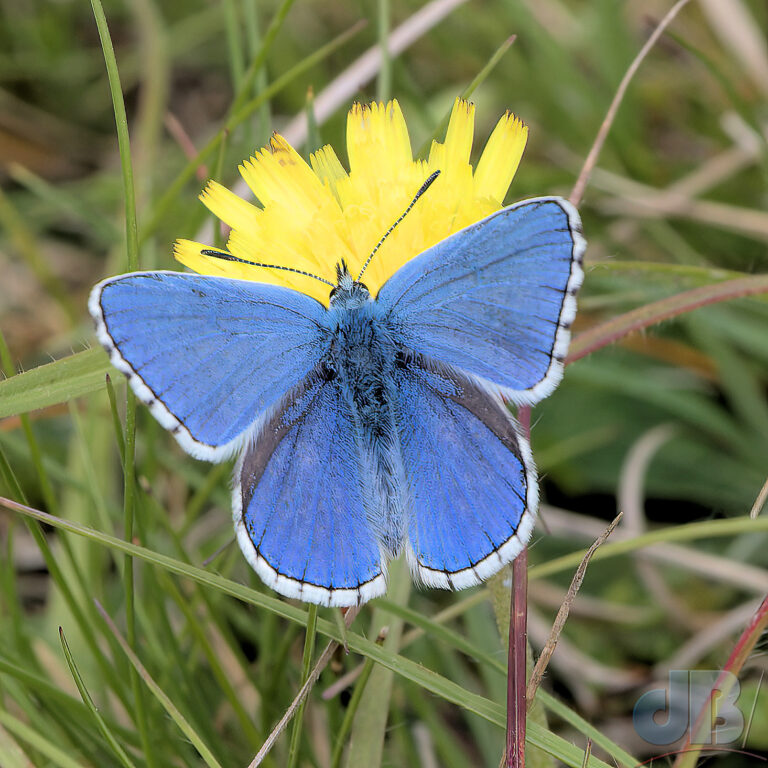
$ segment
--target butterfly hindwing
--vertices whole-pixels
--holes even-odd
[[[536,473],[529,446],[501,400],[461,373],[419,356],[410,356],[397,372],[398,412],[403,460],[406,470],[409,497],[408,552],[412,573],[427,585],[448,588],[464,588],[487,578],[516,556],[528,540],[534,524],[538,500]]]
[[[172,431],[183,448],[195,457],[212,461],[226,459],[246,440],[258,418],[313,369],[321,355],[323,306],[313,299],[286,288],[253,282],[170,272],[144,272],[115,277],[99,283],[92,291],[88,307],[96,322],[98,339],[109,351],[112,363],[128,376],[133,389],[164,427]]]
[[[490,382],[517,404],[531,404],[550,394],[560,380],[576,307],[575,295],[583,279],[582,258],[585,246],[576,209],[561,198],[538,198],[510,206],[460,231],[411,260],[384,284],[377,298],[405,346]]]
[[[264,425],[236,467],[233,510],[238,540],[248,561],[266,583],[281,594],[325,605],[347,606],[357,604],[384,593],[386,586],[380,552],[366,515],[355,429],[350,411],[336,383],[316,372],[292,392]]]

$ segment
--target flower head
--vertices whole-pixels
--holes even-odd
[[[268,145],[242,164],[239,171],[262,207],[250,204],[212,180],[200,196],[203,203],[231,229],[226,252],[239,260],[284,266],[305,271],[335,283],[336,265],[343,259],[355,276],[379,240],[408,205],[416,192],[432,172],[440,170],[440,176],[383,244],[365,273],[365,282],[372,296],[404,263],[451,234],[501,208],[506,193],[521,158],[527,138],[527,127],[509,112],[499,120],[474,170],[470,163],[474,126],[474,105],[457,98],[453,108],[444,143],[433,142],[427,161],[414,160],[405,121],[397,101],[352,106],[347,118],[347,146],[350,169],[347,173],[329,145],[312,154],[308,165],[280,134],[274,134]],[[328,289],[316,280],[290,271],[263,268],[201,254],[210,247],[181,239],[175,245],[175,258],[198,273],[275,283],[297,289],[328,305]]]

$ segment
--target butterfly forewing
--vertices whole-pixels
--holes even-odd
[[[574,297],[584,277],[581,264],[584,247],[579,218],[573,206],[558,198],[539,198],[508,207],[455,234],[408,262],[382,288],[377,298],[406,346],[492,383],[517,404],[532,404],[551,392],[561,378],[576,306]]]
[[[317,301],[287,288],[244,281],[169,272],[145,272],[111,278],[94,287],[88,306],[95,320],[99,339],[109,352],[113,364],[127,375],[133,388],[164,427],[172,431],[184,449],[195,457],[219,461],[231,455],[247,438],[261,414],[284,396],[286,390],[303,380],[320,359],[323,332],[321,323],[325,310]]]

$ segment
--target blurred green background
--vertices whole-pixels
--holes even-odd
[[[130,128],[142,268],[176,268],[170,249],[175,238],[219,238],[197,195],[208,177],[234,186],[239,163],[278,129],[305,155],[327,142],[345,159],[344,122],[351,102],[396,97],[404,110],[415,153],[434,134],[458,94],[484,73],[471,98],[477,106],[476,152],[505,108],[530,125],[529,144],[507,202],[543,193],[568,195],[627,67],[671,3],[658,0],[477,0],[429,3],[220,0],[131,0],[105,2]],[[647,530],[671,531],[662,542],[593,563],[545,679],[547,728],[583,749],[588,736],[604,741],[593,753],[613,765],[618,746],[640,761],[671,748],[643,742],[632,726],[632,707],[643,691],[664,684],[669,669],[720,669],[768,585],[768,528],[759,516],[753,529],[686,538],[677,526],[748,518],[768,475],[768,302],[759,294],[684,312],[569,365],[561,388],[532,412],[532,444],[542,479],[542,520],[531,547],[530,640],[539,652],[575,567],[535,571],[589,544],[621,508],[625,516],[616,534],[633,541]],[[188,724],[222,766],[246,766],[301,685],[306,611],[294,620],[173,573],[158,563],[135,565],[135,629],[126,618],[126,563],[108,542],[26,527],[18,515],[0,509],[0,766],[191,766],[211,763],[139,678],[92,602],[96,597]],[[580,207],[589,247],[576,334],[683,291],[768,272],[768,5],[758,0],[692,0],[656,45],[630,86]],[[126,269],[123,181],[104,57],[89,2],[0,2],[0,314],[6,375],[66,357],[95,344],[85,300],[94,281]],[[415,589],[365,608],[352,629],[372,639],[388,624],[387,659],[397,668],[401,634],[410,640],[400,653],[468,692],[462,706],[425,675],[374,672],[360,701],[342,676],[362,663],[361,653],[336,654],[310,697],[292,756],[290,727],[265,764],[328,766],[351,701],[356,713],[344,765],[497,766],[504,745],[505,651],[486,589],[455,594]],[[96,363],[83,390],[77,373],[58,367],[48,407],[37,410],[36,392],[0,387],[1,494],[112,536],[124,536],[123,473],[102,361]],[[141,406],[137,414],[135,542],[153,551],[199,567],[220,550],[207,569],[268,595],[231,541],[228,469],[193,461]],[[767,757],[768,694],[759,687],[767,663],[762,642],[741,669],[741,708],[754,724],[738,746]],[[371,74],[359,60],[389,33],[415,39]],[[83,705],[58,638],[59,625],[105,726]],[[234,104],[248,115],[200,161],[193,159],[231,120]],[[758,757],[720,753],[708,765],[757,765]],[[114,373],[117,409],[122,418],[126,387]],[[547,754],[530,753],[530,765],[556,765]],[[341,679],[343,690],[326,701],[319,693]],[[249,84],[248,68],[263,57],[264,65]],[[512,34],[516,42],[496,60],[492,57]]]

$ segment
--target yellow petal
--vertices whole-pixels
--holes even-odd
[[[447,171],[454,168],[461,168],[469,163],[473,140],[475,107],[473,103],[457,98],[454,104],[451,114],[444,144],[445,150],[444,160]]]
[[[313,170],[318,177],[324,182],[329,184],[331,188],[335,192],[336,182],[340,179],[346,178],[347,174],[340,162],[333,149],[330,145],[326,145],[310,155],[310,163]]]
[[[292,209],[298,215],[312,212],[331,195],[300,155],[279,134],[274,134],[268,147],[261,150],[240,166],[241,175],[265,209],[272,206],[280,206]]]
[[[343,209],[349,247],[351,252],[350,267],[353,272],[361,267],[374,247],[393,223],[403,212],[417,190],[426,178],[418,163],[414,163],[406,124],[398,103],[393,101],[386,104],[354,105],[348,116],[347,127],[347,142],[350,166],[350,175],[337,181],[336,189]],[[412,224],[410,215],[385,242],[365,273],[365,283],[372,290],[394,271],[392,264],[398,261],[397,254],[408,239],[407,230]]]
[[[474,130],[474,105],[461,99],[456,99],[451,114],[444,144],[433,142],[428,161],[429,171],[439,170],[441,175],[427,194],[424,206],[430,208],[429,216],[431,223],[428,238],[429,246],[439,241],[458,229],[455,225],[456,217],[466,218],[465,209],[472,204],[474,196],[472,169],[469,163]]]
[[[245,279],[285,286],[306,294],[328,305],[330,288],[314,278],[299,274],[291,270],[299,270],[313,274],[318,274],[315,262],[306,256],[306,243],[301,241],[286,242],[284,238],[276,237],[268,226],[262,235],[263,239],[262,243],[255,242],[239,231],[233,230],[227,244],[228,251],[237,257],[263,264],[274,265],[274,267],[262,266],[249,267],[250,272]],[[262,244],[269,244],[269,252],[264,254]],[[334,276],[330,272],[324,277],[329,280]],[[284,266],[290,269],[279,269]],[[262,255],[258,257],[259,250]]]
[[[488,197],[502,203],[521,159],[527,141],[528,127],[512,114],[507,112],[498,122],[488,141],[477,166],[474,176],[476,197],[481,198]]]
[[[201,194],[200,199],[212,213],[232,228],[250,232],[258,227],[258,217],[260,213],[258,208],[244,200],[222,185],[211,180]]]
[[[351,175],[362,174],[372,179],[378,174],[379,180],[395,177],[413,161],[411,146],[406,124],[397,101],[391,101],[385,105],[381,103],[374,103],[370,105],[355,104],[349,113],[347,124],[347,145]]]

